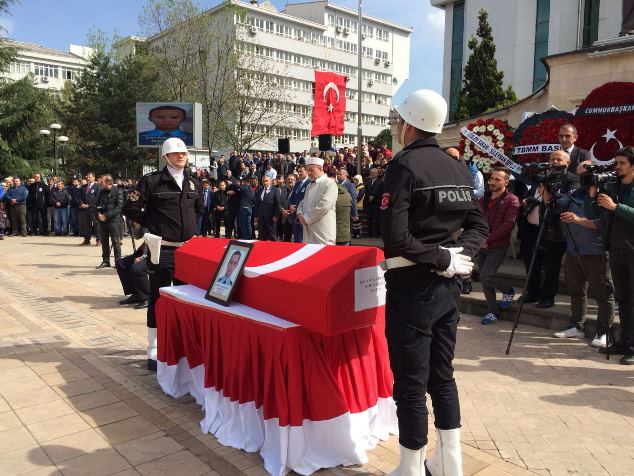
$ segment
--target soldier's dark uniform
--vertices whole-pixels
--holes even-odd
[[[148,229],[149,233],[159,236],[165,241],[175,243],[183,243],[197,234],[196,216],[205,212],[201,181],[190,175],[185,168],[183,175],[182,191],[166,167],[159,171],[148,174],[140,179],[136,189],[124,206],[123,214]],[[174,269],[174,253],[178,246],[162,243],[159,264],[153,264],[148,250],[147,265],[150,284],[150,292],[147,316],[147,324],[149,328],[156,328],[155,311],[155,304],[159,296],[159,288],[181,283],[173,279]]]
[[[460,411],[452,364],[459,316],[459,281],[455,278],[445,278],[434,272],[447,270],[451,260],[450,252],[439,247],[464,247],[463,254],[474,257],[488,235],[488,224],[473,194],[472,180],[467,168],[439,149],[435,138],[430,137],[410,143],[392,159],[384,178],[384,191],[381,201],[381,224],[386,259],[398,257],[405,258],[415,264],[386,270],[386,333],[391,364],[394,375],[394,399],[397,405],[400,445],[412,450],[418,450],[427,444],[427,428],[426,391],[430,393],[434,410],[436,429],[447,430],[460,427]],[[453,237],[462,229],[462,233],[456,241]]]

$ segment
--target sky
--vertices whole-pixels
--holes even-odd
[[[0,18],[0,24],[6,29],[5,36],[18,40],[40,44],[44,46],[67,51],[70,44],[86,45],[89,33],[100,30],[110,35],[127,36],[140,34],[138,19],[146,0],[20,0],[10,10],[12,14]],[[442,93],[442,79],[444,12],[431,6],[428,0],[363,0],[364,13],[389,20],[403,26],[410,26],[415,29],[411,39],[410,79],[401,86],[394,98],[394,103],[398,104],[402,98],[415,89],[426,88]],[[358,0],[336,0],[331,2],[357,10]],[[219,0],[197,0],[197,4],[205,9],[219,4]],[[302,3],[291,0],[271,0],[280,11],[288,3]]]

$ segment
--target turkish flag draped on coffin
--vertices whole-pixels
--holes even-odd
[[[345,76],[334,73],[315,71],[315,95],[313,113],[313,119],[311,136],[315,137],[322,134],[339,136],[343,134],[344,130],[344,118],[346,107],[346,98],[345,94],[346,86]]]

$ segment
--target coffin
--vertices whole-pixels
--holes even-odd
[[[384,318],[385,290],[383,273],[378,264],[383,260],[382,250],[372,247],[309,245],[294,243],[256,241],[248,258],[243,275],[237,285],[233,300],[305,327],[312,331],[329,336],[373,325]],[[207,290],[215,273],[229,240],[210,238],[193,238],[176,251],[175,277],[184,282]]]

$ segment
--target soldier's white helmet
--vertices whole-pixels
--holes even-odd
[[[162,145],[161,154],[162,157],[169,153],[178,152],[182,152],[189,153],[185,144],[181,139],[172,137],[164,141]]]
[[[409,94],[395,109],[404,121],[414,127],[423,131],[431,133],[441,133],[447,114],[448,107],[444,98],[436,92],[426,89],[420,89]]]

